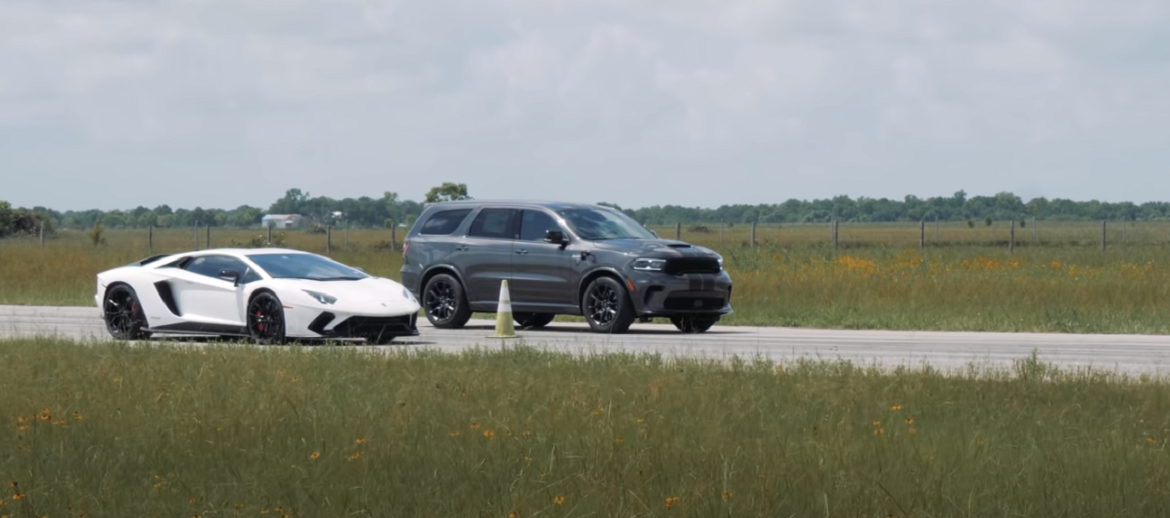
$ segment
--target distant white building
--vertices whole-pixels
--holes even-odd
[[[262,217],[262,227],[271,227],[279,229],[293,229],[302,227],[305,219],[303,216],[295,214],[269,214]]]

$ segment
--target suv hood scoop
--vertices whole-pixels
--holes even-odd
[[[675,240],[659,239],[619,239],[613,240],[598,241],[594,244],[597,248],[622,252],[639,255],[659,257],[715,257],[714,253],[706,248]]]

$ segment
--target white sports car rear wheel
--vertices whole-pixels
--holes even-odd
[[[119,284],[108,289],[105,295],[103,303],[103,317],[108,331],[116,340],[138,340],[150,338],[151,333],[145,330],[148,325],[145,315],[137,298],[136,293],[129,285]]]

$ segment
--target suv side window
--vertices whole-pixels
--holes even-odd
[[[514,209],[482,209],[471,225],[468,236],[473,237],[507,239],[515,239],[515,216],[518,211]]]
[[[461,224],[471,211],[471,209],[453,209],[451,210],[438,211],[427,219],[420,228],[419,234],[426,235],[448,235],[454,232]]]
[[[543,241],[547,230],[561,231],[563,230],[556,220],[545,212],[537,210],[524,210],[521,217],[520,240],[525,241]]]

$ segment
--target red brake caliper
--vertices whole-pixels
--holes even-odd
[[[258,321],[257,326],[257,330],[262,332],[264,329],[264,323]],[[257,310],[256,316],[258,320],[263,317],[262,316],[262,312],[258,311]]]

